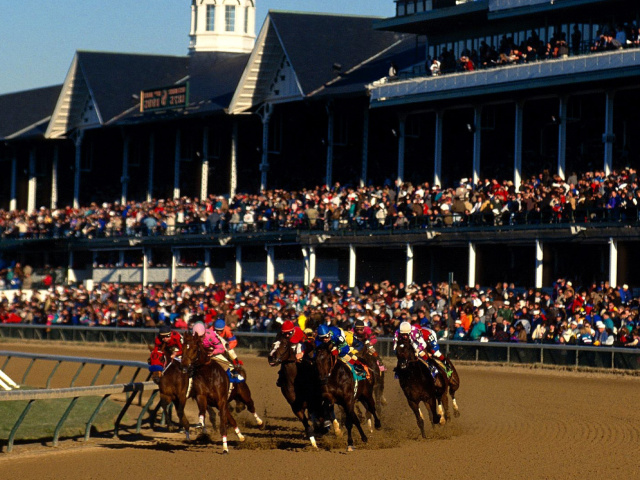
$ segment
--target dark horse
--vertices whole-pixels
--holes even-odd
[[[318,375],[320,379],[323,398],[333,405],[338,404],[345,410],[345,421],[348,437],[348,451],[353,451],[352,426],[355,424],[363,442],[368,440],[363,430],[355,410],[356,401],[360,401],[373,417],[376,429],[381,429],[381,424],[377,415],[373,393],[374,385],[372,380],[365,379],[355,382],[351,368],[345,363],[337,359],[326,345],[321,345],[315,349],[314,356]]]
[[[307,437],[315,449],[317,445],[307,412],[312,416],[318,416],[322,410],[322,400],[319,383],[312,364],[307,361],[296,361],[295,346],[285,337],[280,335],[272,346],[268,359],[269,365],[274,366],[281,365],[278,383],[285,398],[290,405],[293,412],[302,423]]]
[[[230,392],[230,381],[224,369],[216,362],[209,359],[204,347],[200,338],[186,332],[183,337],[182,366],[184,371],[192,373],[192,383],[190,396],[195,399],[199,409],[200,422],[204,427],[204,415],[209,406],[217,408],[220,416],[220,431],[222,439],[224,453],[228,453],[227,436],[227,423],[231,424],[240,441],[244,441],[244,437],[241,433],[235,420],[230,413],[228,401]]]

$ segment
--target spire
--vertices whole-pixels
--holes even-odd
[[[189,53],[204,52],[248,53],[252,51],[256,39],[255,30],[255,0],[192,0],[191,9],[191,23]]]

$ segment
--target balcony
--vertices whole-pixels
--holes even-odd
[[[628,76],[640,76],[640,49],[632,49],[571,57],[563,59],[547,60],[524,64],[498,67],[470,72],[455,73],[438,76],[419,76],[399,77],[398,80],[376,82],[369,86],[372,107],[376,107],[451,99],[545,87],[556,87],[564,85],[619,79]]]

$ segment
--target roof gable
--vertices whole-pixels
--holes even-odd
[[[36,135],[41,136],[61,91],[61,85],[52,86],[8,94],[0,96],[0,138],[7,139]]]

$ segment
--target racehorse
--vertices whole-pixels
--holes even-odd
[[[278,384],[281,389],[283,395],[289,404],[293,412],[302,423],[307,437],[313,447],[317,449],[317,445],[312,427],[306,412],[311,416],[318,415],[322,410],[322,399],[319,384],[312,365],[307,361],[296,361],[295,345],[282,335],[277,338],[272,347],[268,358],[269,366],[275,366],[280,365]]]
[[[385,372],[381,367],[377,357],[369,353],[366,348],[363,351],[358,353],[358,357],[362,362],[366,364],[369,370],[374,375],[374,388],[373,393],[376,404],[376,410],[380,412],[382,406],[386,405],[386,400],[384,396],[384,388]]]
[[[433,424],[444,424],[446,420],[446,415],[441,402],[446,403],[449,381],[445,373],[439,370],[435,380],[427,363],[417,360],[413,347],[407,342],[399,341],[395,351],[398,361],[395,372],[400,382],[401,387],[414,414],[423,438],[426,438],[424,428],[424,421],[422,413],[419,407],[421,401],[430,408]]]
[[[228,453],[227,436],[227,423],[231,424],[240,442],[245,440],[229,410],[228,400],[230,392],[230,381],[224,369],[217,362],[209,360],[201,339],[187,332],[183,336],[182,368],[184,372],[192,373],[192,388],[190,394],[195,399],[199,409],[200,424],[204,427],[204,415],[209,405],[218,408],[220,419],[220,431],[222,439],[224,453]]]
[[[346,417],[345,421],[348,437],[348,451],[353,451],[352,427],[355,424],[363,442],[366,443],[368,440],[363,430],[355,410],[356,401],[360,401],[373,417],[376,429],[381,429],[381,424],[376,412],[375,402],[373,396],[373,379],[363,379],[356,382],[351,369],[346,363],[337,360],[328,347],[321,345],[315,349],[314,355],[317,372],[320,380],[322,391],[322,396],[332,405],[338,404],[344,409]]]

